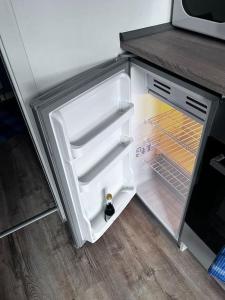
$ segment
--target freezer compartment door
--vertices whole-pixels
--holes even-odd
[[[135,106],[131,103],[130,90],[130,78],[128,74],[129,64],[127,60],[121,60],[100,66],[69,80],[32,102],[32,108],[44,142],[62,198],[63,203],[76,245],[80,248],[86,241],[95,242],[106,231],[130,201],[135,193],[134,177],[131,166],[131,156],[133,145],[131,121]],[[112,194],[112,203],[116,211],[109,220],[105,220],[106,194]]]

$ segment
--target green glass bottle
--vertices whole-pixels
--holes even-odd
[[[106,222],[112,217],[115,212],[115,209],[112,202],[112,194],[108,193],[108,195],[107,193],[105,197],[106,201],[105,214],[105,220]]]

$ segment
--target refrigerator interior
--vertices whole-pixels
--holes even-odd
[[[203,125],[190,116],[181,111],[176,109],[160,98],[152,94],[148,90],[148,76],[145,70],[137,66],[133,65],[131,69],[131,96],[133,100],[135,109],[133,128],[135,147],[133,162],[133,167],[135,175],[135,181],[137,189],[137,194],[146,205],[176,239],[178,238],[179,231],[189,191],[192,176],[203,130]]]

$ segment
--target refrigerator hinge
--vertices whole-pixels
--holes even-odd
[[[138,57],[136,55],[132,54],[128,53],[130,52],[125,52],[120,54],[116,57],[115,61],[116,60],[117,61],[121,59],[127,58],[130,59],[128,58],[133,58]]]
[[[128,73],[129,77],[131,75],[130,72],[130,59],[133,58],[138,57],[135,55],[128,53],[130,52],[125,52],[120,54],[115,58],[115,60],[116,62],[120,60],[121,59],[127,59],[129,67],[128,68]]]

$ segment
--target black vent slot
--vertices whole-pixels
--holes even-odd
[[[207,114],[207,110],[208,106],[206,104],[199,102],[199,101],[192,98],[188,96],[186,97],[188,101],[186,101],[186,104],[195,109],[204,114]]]
[[[167,85],[155,79],[154,80],[154,85],[153,83],[154,87],[155,87],[164,92],[168,94],[172,93],[170,92],[171,88]]]
[[[187,95],[187,99],[193,103],[194,103],[206,109],[209,107],[207,105],[200,102],[188,96]]]
[[[208,112],[206,111],[203,109],[202,109],[195,105],[187,101],[186,100],[186,104],[192,107],[193,108],[194,108],[199,111],[203,113],[204,114],[206,114]]]

